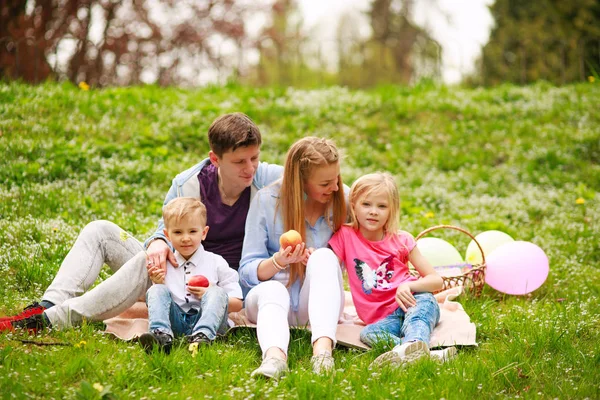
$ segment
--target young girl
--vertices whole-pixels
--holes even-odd
[[[350,222],[337,231],[329,242],[330,246],[347,269],[352,296],[358,315],[367,325],[361,332],[361,340],[371,346],[378,341],[389,341],[396,347],[380,356],[374,361],[375,365],[401,365],[429,354],[429,337],[440,317],[439,307],[431,292],[442,289],[443,281],[423,255],[419,252],[414,239],[409,233],[397,230],[399,207],[399,194],[394,180],[389,173],[374,173],[359,178],[352,186],[349,197],[350,208]],[[422,276],[418,279],[409,273],[408,264],[409,260]]]
[[[277,378],[287,370],[287,353],[289,341],[289,324],[303,326],[310,322],[312,333],[313,356],[312,363],[314,373],[330,372],[334,366],[332,350],[335,343],[337,323],[343,310],[344,300],[341,270],[338,260],[327,244],[334,231],[340,228],[346,217],[346,204],[340,172],[339,155],[335,145],[329,140],[313,137],[306,137],[293,144],[287,154],[282,180],[258,192],[251,204],[246,223],[246,230],[239,271],[241,284],[252,288],[245,299],[246,316],[257,325],[257,334],[263,355],[262,365],[251,374]],[[281,235],[291,229],[298,231],[305,242],[294,247],[281,248],[279,240]]]

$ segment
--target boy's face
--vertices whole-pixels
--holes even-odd
[[[234,151],[227,151],[220,157],[211,151],[209,155],[212,164],[219,168],[219,174],[222,181],[227,185],[231,185],[242,190],[252,184],[259,163],[260,147],[256,146],[239,147]]]
[[[195,213],[186,216],[178,221],[170,221],[167,228],[163,231],[174,247],[185,259],[189,259],[196,251],[199,247],[201,243],[206,237],[209,227],[202,223],[201,218]]]

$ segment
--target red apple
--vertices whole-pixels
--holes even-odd
[[[199,287],[207,287],[209,286],[209,282],[207,278],[205,276],[201,275],[196,275],[191,277],[188,281],[188,286]]]
[[[281,235],[279,241],[282,248],[284,249],[290,246],[293,248],[297,245],[302,243],[303,241],[301,236],[300,233],[295,230],[289,230]]]

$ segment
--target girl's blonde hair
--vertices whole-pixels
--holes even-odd
[[[331,140],[315,137],[306,137],[299,140],[292,145],[287,153],[279,198],[275,209],[282,211],[283,223],[285,231],[293,229],[299,232],[306,243],[304,185],[316,168],[339,163],[340,157],[337,148]],[[333,231],[337,231],[346,220],[346,205],[341,175],[338,175],[338,190],[333,193],[332,199],[325,212],[325,216]],[[297,278],[304,279],[305,268],[299,263],[290,265],[289,287]],[[333,218],[329,220],[330,213]]]
[[[346,225],[350,226],[355,229],[359,229],[359,224],[354,210],[355,206],[363,197],[379,191],[384,190],[388,196],[390,214],[383,228],[386,235],[397,232],[398,228],[398,222],[400,201],[398,188],[392,175],[386,172],[378,172],[365,175],[356,180],[351,187],[349,195],[350,211],[350,220]]]

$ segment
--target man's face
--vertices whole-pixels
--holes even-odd
[[[220,157],[211,151],[210,158],[212,164],[219,168],[219,173],[223,184],[228,185],[232,185],[241,189],[248,187],[251,185],[259,163],[260,147],[256,145],[253,146],[241,147],[233,151],[227,151]]]

